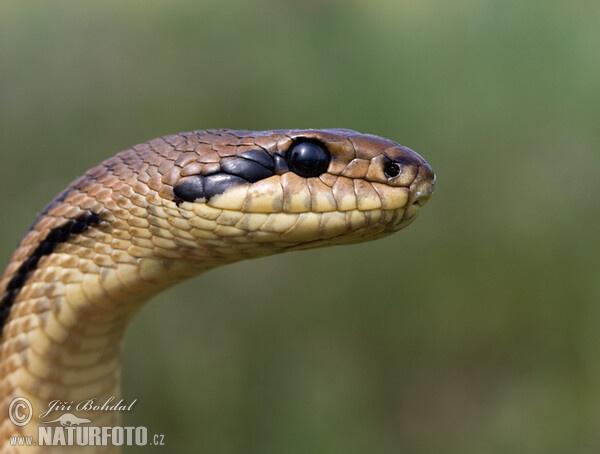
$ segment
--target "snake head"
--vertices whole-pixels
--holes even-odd
[[[415,152],[390,140],[345,129],[322,130],[274,130],[261,132],[224,130],[195,131],[156,139],[121,152],[90,170],[70,185],[42,211],[22,240],[4,280],[5,293],[0,302],[0,327],[9,316],[11,307],[35,270],[49,263],[72,268],[77,264],[91,276],[102,275],[104,289],[116,299],[128,293],[137,302],[156,289],[144,284],[171,285],[174,281],[225,263],[290,250],[367,241],[388,235],[408,225],[433,193],[435,177],[429,165]],[[136,281],[135,288],[123,288],[122,283]],[[70,280],[80,272],[65,273]],[[108,276],[114,268],[118,275]]]
[[[185,151],[175,160],[175,168],[162,180],[173,189],[169,196],[200,237],[217,242],[221,240],[238,250],[259,249],[268,254],[283,249],[299,249],[335,244],[356,243],[387,235],[408,225],[433,193],[435,176],[427,162],[415,152],[388,139],[344,129],[322,130],[274,130],[261,132],[225,130],[199,131],[182,135],[186,141],[178,147]]]

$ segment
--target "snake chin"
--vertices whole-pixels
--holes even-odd
[[[176,233],[175,238],[194,236],[204,249],[209,249],[213,257],[227,260],[233,256],[258,256],[271,255],[282,251],[314,248],[333,244],[337,245],[359,243],[389,235],[409,225],[415,218],[420,208],[419,204],[404,205],[400,208],[382,209],[291,213],[282,212],[268,213],[248,213],[236,210],[217,209],[202,203],[194,204],[183,203],[178,207],[186,221],[170,227],[173,229],[180,225],[184,232]],[[196,242],[181,241],[181,247],[187,249],[193,258]]]
[[[369,212],[362,212],[357,210],[345,213],[348,218],[356,217],[359,218],[364,217],[365,222],[353,226],[343,231],[334,232],[312,232],[314,239],[305,239],[304,241],[286,246],[282,249],[286,251],[303,250],[334,245],[346,245],[362,243],[385,237],[394,233],[408,226],[415,220],[419,210],[419,205],[405,209],[393,210],[373,210]]]

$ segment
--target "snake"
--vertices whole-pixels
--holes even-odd
[[[417,153],[387,138],[346,129],[322,129],[253,131],[218,129],[175,134],[148,141],[114,155],[75,180],[40,213],[18,245],[0,281],[0,453],[48,452],[43,446],[14,447],[10,437],[31,436],[36,439],[39,425],[68,411],[67,404],[112,402],[121,398],[120,383],[121,354],[124,335],[134,315],[150,297],[172,285],[216,267],[243,260],[290,251],[363,242],[387,236],[410,224],[433,193],[435,176],[429,164]],[[119,412],[84,407],[73,413],[99,427],[119,425]],[[118,448],[110,445],[77,447],[76,452],[116,452]],[[16,416],[31,418],[26,424],[15,422],[10,412],[17,410]],[[15,406],[16,401],[28,403],[28,408]],[[58,446],[49,451],[73,450]]]

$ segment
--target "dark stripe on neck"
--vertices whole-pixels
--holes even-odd
[[[0,302],[0,334],[8,317],[12,306],[16,298],[29,277],[31,272],[36,269],[41,258],[49,255],[62,243],[66,242],[73,236],[81,233],[87,230],[90,226],[94,226],[100,224],[100,217],[97,213],[88,212],[68,221],[61,226],[51,230],[46,237],[37,247],[33,252],[21,265],[6,287],[6,293]]]

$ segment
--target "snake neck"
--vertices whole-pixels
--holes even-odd
[[[52,254],[41,257],[35,270],[31,271],[12,304],[10,317],[2,333],[0,368],[0,412],[6,416],[11,401],[19,396],[28,399],[33,408],[33,419],[27,426],[19,428],[6,419],[0,426],[0,439],[5,440],[12,435],[35,435],[40,421],[53,419],[65,412],[55,411],[43,415],[56,401],[73,405],[71,411],[78,403],[91,400],[101,404],[112,398],[114,403],[120,399],[120,355],[125,331],[135,313],[149,297],[182,280],[205,271],[207,265],[166,258],[139,258],[114,249],[114,229],[91,228],[84,233],[72,236],[56,247]],[[8,269],[2,280],[2,288],[9,289],[23,267],[23,257],[33,254],[25,237],[12,262],[22,264]],[[75,411],[78,417],[90,419],[97,426],[113,426],[118,424],[118,411]],[[101,257],[120,256],[120,261],[110,263]],[[11,290],[6,289],[3,294],[5,301]]]

